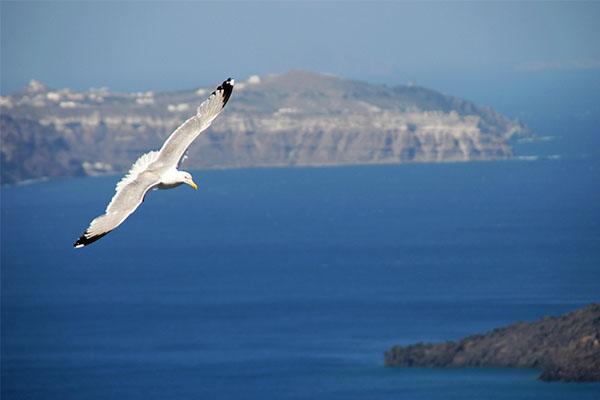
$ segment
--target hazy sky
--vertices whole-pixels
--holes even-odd
[[[557,71],[600,75],[600,2],[484,2],[327,2],[104,2],[11,2],[2,0],[1,5],[1,90],[4,95],[25,86],[32,77],[52,87],[79,90],[103,86],[122,91],[185,89],[218,83],[230,75],[243,81],[253,74],[278,73],[299,68],[392,85],[413,82],[447,92],[458,91],[466,85],[471,87]]]

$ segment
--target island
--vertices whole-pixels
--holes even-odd
[[[511,141],[534,136],[529,127],[518,119],[513,120],[488,107],[411,84],[390,87],[345,79],[331,75],[295,70],[283,74],[253,75],[245,81],[238,79],[227,108],[213,125],[191,145],[185,169],[382,164],[424,162],[447,162],[508,159],[515,157]],[[176,127],[196,112],[196,108],[213,90],[215,81],[209,86],[174,92],[152,92],[120,93],[102,87],[79,93],[68,89],[52,89],[33,79],[28,87],[0,98],[1,183],[14,183],[28,180],[93,175],[126,171],[141,154],[158,148]]]
[[[585,307],[557,317],[547,316],[535,322],[520,322],[485,333],[472,335],[455,342],[431,343],[419,343],[407,346],[394,346],[385,353],[385,365],[396,367],[514,367],[543,369],[539,379],[546,381],[557,381],[580,382],[600,381],[600,303],[592,303]]]

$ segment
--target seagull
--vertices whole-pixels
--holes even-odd
[[[208,128],[224,107],[233,91],[234,79],[230,78],[218,86],[215,90],[197,109],[197,113],[182,124],[170,135],[158,151],[151,151],[140,156],[128,172],[116,186],[114,196],[108,205],[104,214],[99,216],[92,221],[87,229],[74,244],[74,248],[81,248],[98,240],[119,226],[128,216],[134,212],[143,201],[148,191],[159,189],[171,189],[185,183],[197,189],[190,173],[177,169],[190,145],[202,132]]]

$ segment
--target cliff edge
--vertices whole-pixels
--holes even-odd
[[[210,128],[191,145],[184,167],[188,169],[282,166],[337,165],[487,160],[512,158],[514,154],[510,140],[532,136],[528,127],[518,120],[512,120],[487,107],[417,86],[386,87],[305,71],[291,71],[287,73],[252,77],[244,82],[238,82],[226,109]],[[12,183],[28,179],[92,175],[127,170],[142,153],[159,148],[176,127],[196,112],[196,108],[213,90],[214,86],[179,92],[161,92],[117,93],[104,88],[83,92],[51,89],[33,79],[27,88],[0,98],[1,154],[1,183]]]

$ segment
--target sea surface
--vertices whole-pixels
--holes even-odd
[[[600,384],[545,383],[536,379],[541,371],[528,369],[472,368],[461,369],[391,368],[383,366],[384,352],[396,344],[452,340],[519,321],[534,321],[549,314],[558,315],[600,300],[600,158],[587,156],[527,155],[529,143],[522,143],[522,158],[512,161],[384,166],[194,171],[198,192],[188,187],[150,193],[141,207],[118,229],[83,250],[71,246],[96,215],[102,213],[120,176],[51,181],[3,188],[1,221],[2,303],[2,399],[568,399],[599,399]]]

